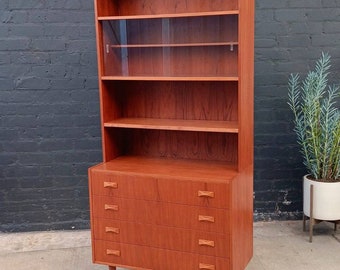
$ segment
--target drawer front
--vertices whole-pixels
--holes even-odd
[[[141,223],[176,227],[183,228],[229,234],[229,211],[225,209],[221,209],[204,207],[192,206],[152,201],[126,199],[122,198],[115,198],[104,196],[92,196],[92,216],[95,218],[103,218]]]
[[[158,178],[158,189],[159,199],[166,202],[184,204],[220,208],[224,208],[228,209],[230,204],[229,184],[227,183],[215,182],[211,181],[207,182],[203,181],[182,180],[167,178]]]
[[[155,200],[156,198],[157,190],[156,179],[151,177],[147,177],[132,175],[123,174],[115,172],[109,171],[105,172],[99,171],[90,171],[91,175],[91,186],[93,195],[112,196],[117,197],[130,198],[150,200]]]
[[[230,253],[230,249],[229,236],[221,234],[184,229],[162,226],[158,226],[150,224],[143,224],[139,223],[118,221],[106,219],[95,219],[93,228],[94,234],[94,239],[99,240],[104,240],[130,244],[141,245],[178,251],[181,251],[228,258]]]
[[[230,270],[230,261],[226,259],[210,256],[174,251],[143,246],[131,245],[105,241],[97,240],[93,243],[95,247],[94,252],[94,258],[95,262],[100,263],[113,264],[128,267],[132,267],[140,269],[165,270],[183,269],[188,270]]]
[[[127,198],[159,201],[175,203],[202,206],[206,206],[218,208],[224,208],[228,209],[230,204],[230,190],[228,182],[221,182],[179,179],[167,177],[159,177],[143,176],[126,174],[110,171],[105,172],[92,170],[91,173],[91,180],[92,194],[94,195],[111,196],[123,198]]]

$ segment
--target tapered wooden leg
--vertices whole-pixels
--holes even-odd
[[[310,213],[309,234],[309,242],[312,242],[313,234],[314,219],[313,212],[313,191],[314,187],[312,184],[310,187]]]
[[[116,267],[112,266],[109,266],[109,270],[116,270]]]

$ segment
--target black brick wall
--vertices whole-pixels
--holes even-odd
[[[291,120],[292,116],[287,105],[287,83],[289,74],[298,72],[304,74],[310,69],[314,67],[315,60],[320,57],[322,51],[330,53],[332,57],[332,76],[331,81],[340,83],[340,0],[286,0],[282,1],[264,0],[257,0],[256,5],[255,57],[255,153],[254,214],[255,220],[288,219],[301,217],[302,205],[302,176],[305,172],[296,142]]]
[[[91,0],[75,0],[69,1],[51,0],[0,0],[0,167],[0,231],[18,231],[48,229],[76,229],[89,227],[88,193],[87,182],[87,168],[101,160],[101,148],[99,119],[98,92],[93,3]]]
[[[96,61],[93,4],[93,0],[0,0],[0,227],[0,231],[14,231],[89,228],[87,174],[87,168],[101,160],[97,71]],[[290,113],[286,104],[287,91],[286,86],[289,72],[306,72],[324,50],[332,55],[335,78],[340,79],[340,0],[258,0],[256,4],[255,89],[255,172],[254,194],[255,220],[299,218],[301,211],[301,177],[304,172],[292,129]]]

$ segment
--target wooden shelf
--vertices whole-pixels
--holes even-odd
[[[238,133],[238,125],[236,121],[217,121],[195,120],[188,120],[166,119],[140,118],[122,118],[112,121],[104,123],[104,127],[130,128],[145,129],[166,130],[189,131],[214,132],[227,133]]]
[[[134,81],[234,81],[236,82],[240,79],[236,76],[205,76],[201,77],[195,76],[188,76],[184,77],[182,76],[101,76],[101,80],[105,81],[106,80],[108,81],[113,80],[124,80],[129,81],[127,80]]]
[[[191,17],[213,16],[230,15],[238,15],[240,11],[236,10],[231,10],[227,11],[222,11],[202,12],[187,13],[169,14],[159,14],[143,15],[139,15],[119,16],[99,16],[98,19],[99,21],[110,20],[126,20],[145,19],[170,18]]]
[[[238,173],[235,166],[226,162],[201,160],[178,160],[159,158],[153,158],[141,156],[120,156],[115,159],[96,166],[96,170],[100,169],[104,171],[111,170],[129,174],[160,176],[167,176],[179,178],[187,178],[191,180],[194,180],[198,178],[207,180],[212,179],[214,182],[232,180]]]
[[[118,48],[154,48],[173,47],[200,47],[219,46],[237,46],[238,44],[238,42],[211,42],[209,43],[193,43],[173,44],[165,44],[167,43],[159,44],[136,44],[116,45],[110,45],[110,47],[115,49]]]

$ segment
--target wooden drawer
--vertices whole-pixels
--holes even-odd
[[[94,243],[94,261],[98,263],[111,264],[122,266],[127,268],[131,267],[139,269],[166,270],[184,269],[187,270],[230,270],[230,260],[211,256],[205,256],[197,254],[160,249],[150,247],[124,244],[106,241],[96,240]]]
[[[143,176],[111,171],[97,171],[93,168],[90,172],[91,176],[91,185],[92,195],[100,195],[127,198],[160,201],[174,203],[222,208],[228,209],[230,204],[230,190],[228,181],[224,182],[218,181],[211,181],[183,179],[168,177],[161,177]]]
[[[203,206],[220,208],[224,208],[228,209],[230,205],[229,183],[225,182],[204,181],[204,180],[199,181],[195,180],[187,180],[168,178],[158,178],[158,185],[157,193],[158,191],[159,200],[166,202],[175,203]]]
[[[127,222],[105,219],[95,219],[93,225],[94,239],[99,240],[105,240],[123,243],[148,246],[172,250],[181,251],[229,258],[230,249],[229,236],[221,234],[170,227],[162,226],[158,226],[150,224],[144,224],[131,222]]]
[[[155,178],[136,175],[130,174],[124,174],[116,172],[110,171],[100,171],[90,170],[90,182],[92,193],[92,195],[99,195],[129,198],[151,200],[156,200],[157,189],[156,180]]]
[[[104,218],[149,224],[169,226],[214,232],[229,234],[229,211],[224,209],[193,206],[152,201],[127,199],[121,198],[116,198],[105,196],[92,196],[92,214],[94,218]]]

